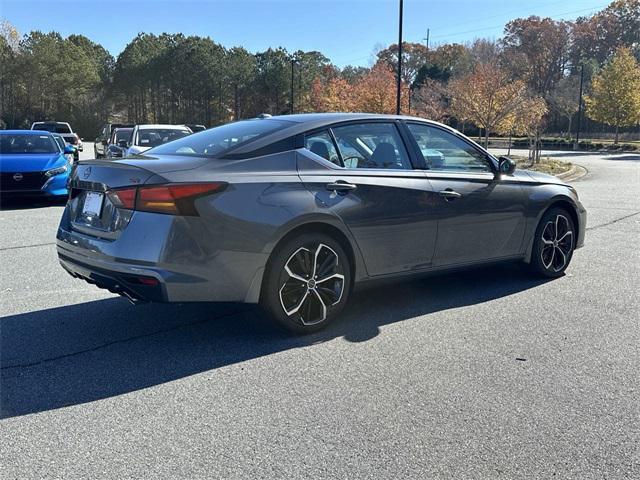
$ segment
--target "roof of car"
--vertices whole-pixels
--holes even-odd
[[[155,129],[159,128],[168,129],[173,129],[184,130],[185,128],[189,128],[183,125],[165,124],[144,124],[140,125],[137,125],[138,129],[142,130],[145,129]]]
[[[323,122],[330,123],[338,121],[358,120],[377,119],[384,119],[395,120],[399,119],[406,120],[415,120],[424,121],[426,120],[418,117],[399,115],[380,114],[370,113],[354,113],[331,112],[327,113],[311,113],[273,116],[265,118],[265,120],[272,119],[289,121],[298,123],[317,122]]]
[[[0,130],[0,134],[16,134],[37,135],[48,135],[52,134],[52,132],[41,130],[13,129],[15,130]]]

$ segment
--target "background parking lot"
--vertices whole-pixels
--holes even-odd
[[[587,175],[574,183],[589,214],[585,248],[577,251],[566,276],[553,281],[533,280],[517,265],[504,265],[370,289],[356,293],[343,318],[318,335],[295,338],[281,332],[252,306],[196,304],[132,306],[125,300],[71,278],[57,265],[54,238],[62,206],[3,205],[0,236],[0,362],[0,456],[4,478],[96,478],[107,473],[115,478],[134,477],[281,478],[285,477],[412,478],[638,478],[640,474],[640,361],[638,357],[640,296],[640,154],[585,154],[545,152],[586,167]],[[93,144],[85,143],[85,159],[93,154]]]

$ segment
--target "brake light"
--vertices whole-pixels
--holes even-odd
[[[227,184],[223,182],[213,182],[211,183],[183,184],[172,184],[123,188],[109,191],[108,195],[114,205],[119,208],[158,213],[197,216],[198,214],[194,203],[196,199],[202,196],[223,190]]]
[[[135,202],[137,190],[138,188],[134,187],[132,188],[118,189],[109,191],[108,195],[111,201],[116,207],[121,208],[134,210],[135,206]]]

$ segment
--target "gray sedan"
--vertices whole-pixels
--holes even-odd
[[[72,275],[137,301],[178,302],[215,301],[261,303],[274,319],[295,332],[308,333],[326,326],[344,307],[354,287],[376,280],[392,280],[502,261],[524,261],[535,275],[558,278],[568,267],[574,250],[584,242],[586,213],[574,188],[549,175],[517,170],[510,158],[495,158],[471,140],[447,126],[417,118],[366,114],[305,114],[244,120],[208,130],[161,145],[135,157],[109,161],[83,161],[74,171],[69,199],[56,236],[60,263]]]

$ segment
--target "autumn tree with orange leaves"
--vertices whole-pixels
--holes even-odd
[[[487,148],[490,133],[502,133],[510,130],[509,123],[526,108],[532,98],[528,91],[524,81],[511,79],[506,71],[494,66],[485,64],[478,64],[472,73],[460,78],[451,81],[449,85],[449,92],[451,99],[451,110],[454,116],[463,121],[470,121],[484,130],[484,144]]]
[[[323,82],[317,78],[312,87],[312,106],[316,111],[325,112],[360,112],[390,114],[394,114],[396,107],[396,78],[393,72],[383,63],[378,63],[365,74],[358,78],[352,83],[341,77],[335,76]],[[408,86],[403,83],[402,88],[401,107],[404,113],[408,111]]]

